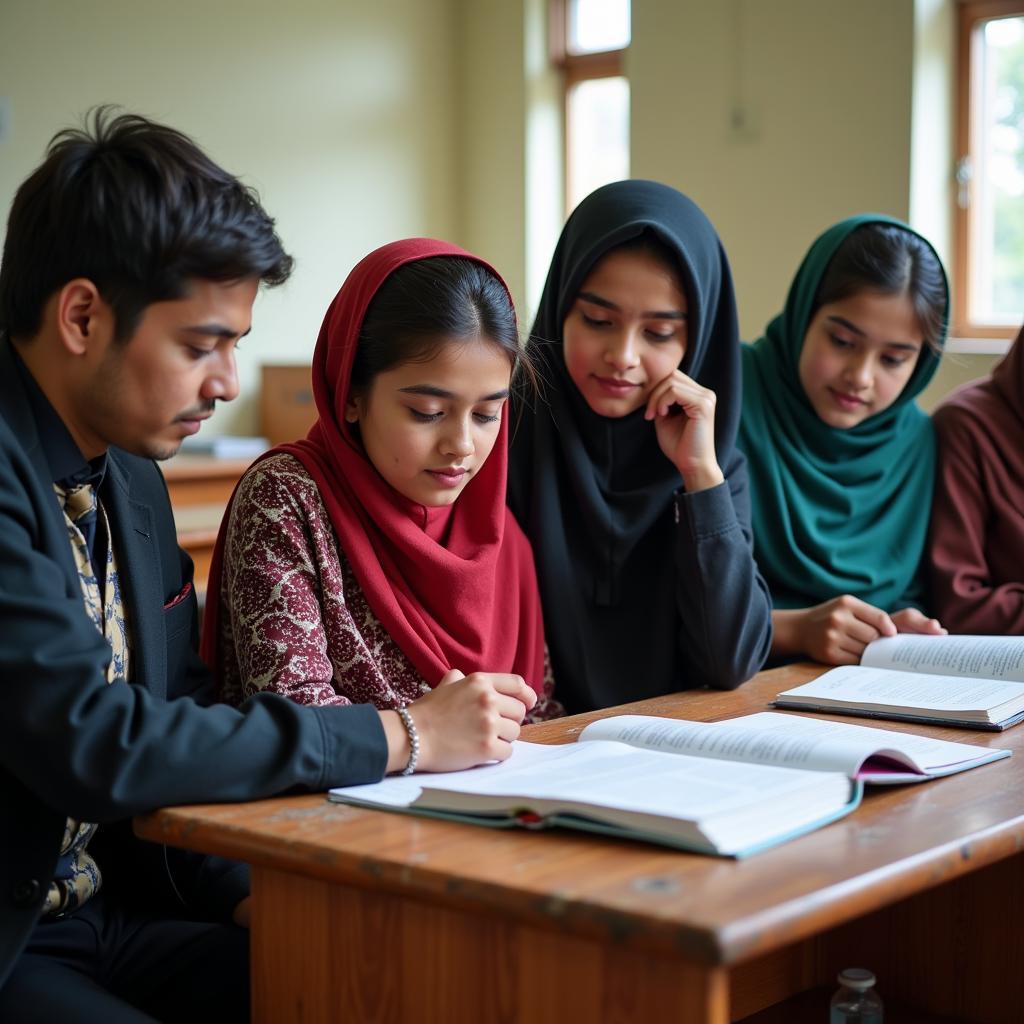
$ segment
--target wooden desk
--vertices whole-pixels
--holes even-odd
[[[609,1022],[824,1022],[836,972],[847,965],[874,969],[890,1023],[947,1020],[1010,1024],[1024,1019],[1024,728],[998,735],[902,725],[907,730],[1015,749],[1014,757],[946,779],[871,792],[854,815],[741,863],[568,832],[507,832],[329,804],[318,794],[248,804],[167,809],[138,820],[137,832],[148,839],[249,861],[253,866],[252,926],[254,1021],[284,1021]],[[733,693],[695,692],[629,705],[629,711],[713,721],[762,710],[775,692],[811,679],[820,668],[795,666],[764,673]],[[548,743],[571,739],[594,714],[530,727],[528,738]]]

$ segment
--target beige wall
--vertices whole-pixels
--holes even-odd
[[[453,237],[458,234],[458,162],[454,144],[457,118],[457,0],[302,0],[286,5],[273,0],[180,0],[166,4],[117,0],[1,0],[0,5],[0,95],[9,101],[12,128],[0,147],[0,207],[5,215],[17,185],[39,160],[49,136],[94,104],[111,100],[166,121],[193,135],[215,158],[258,189],[298,267],[287,286],[259,297],[254,330],[239,352],[244,397],[222,410],[206,430],[255,432],[256,367],[261,361],[308,362],[325,308],[351,266],[374,246],[404,235],[426,234]]]
[[[945,355],[931,383],[918,399],[920,405],[929,412],[951,391],[962,384],[988,375],[1002,356],[967,354],[953,351]]]
[[[458,207],[460,242],[491,261],[506,279],[515,300],[522,332],[528,332],[564,214],[561,178],[561,83],[549,60],[547,0],[458,0],[460,71],[460,91],[456,137],[459,180]]]
[[[692,196],[717,225],[733,265],[743,337],[754,339],[781,307],[791,279],[808,245],[826,226],[852,213],[875,210],[908,220],[931,239],[947,262],[950,250],[953,0],[678,0],[633,0],[633,40],[627,61],[632,91],[632,174],[666,181]],[[950,354],[921,401],[929,409],[952,387],[990,372],[997,356]]]
[[[909,203],[913,13],[911,0],[728,0],[634,1],[633,38],[628,65],[632,91],[632,173],[668,182],[696,199],[719,229],[734,268],[744,337],[754,338],[781,307],[790,279],[809,244],[827,225],[847,215],[868,210],[907,218]]]
[[[490,261],[503,275],[517,301],[521,299],[525,285],[526,156],[525,152],[526,104],[524,65],[524,13],[522,0],[458,0],[459,89],[457,115],[459,241],[470,250]]]
[[[910,220],[914,226],[933,241],[948,267],[952,249],[952,229],[954,194],[953,147],[955,32],[955,13],[953,0],[915,0],[915,47],[911,157]],[[988,375],[1000,356],[971,354],[956,350],[965,346],[960,340],[954,340],[931,384],[918,401],[929,411],[951,390],[960,384]]]
[[[373,246],[403,235],[432,234],[450,238],[489,258],[507,278],[527,327],[561,221],[557,89],[546,63],[545,0],[298,0],[286,7],[275,0],[185,0],[162,6],[115,0],[0,0],[0,98],[9,101],[10,132],[0,143],[0,208],[6,210],[17,184],[38,161],[49,135],[96,102],[115,101],[166,120],[193,134],[217,159],[258,187],[299,265],[292,282],[258,300],[255,329],[240,355],[244,397],[216,417],[212,431],[253,432],[258,363],[308,361],[324,309],[351,265]],[[842,216],[869,208],[908,218],[948,253],[946,137],[952,0],[633,0],[634,37],[628,63],[632,86],[632,173],[665,181],[692,195],[716,222],[732,258],[744,335],[753,338],[779,308],[802,253],[820,230]],[[989,371],[993,357],[961,355],[949,360],[924,398],[928,406],[950,386]]]

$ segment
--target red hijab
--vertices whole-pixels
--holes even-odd
[[[378,474],[344,417],[352,367],[362,323],[371,300],[387,278],[403,265],[432,257],[461,257],[473,260],[500,278],[486,262],[448,243],[418,237],[389,244],[370,253],[351,272],[326,312],[313,357],[313,389],[319,417],[304,439],[271,450],[295,456],[316,483],[336,535],[373,612],[419,673],[433,687],[449,669],[518,673],[539,693],[543,682],[544,633],[531,547],[505,504],[508,436],[507,419],[504,415],[492,453],[451,506],[430,509],[401,496]],[[223,552],[228,516],[224,516],[213,557],[203,631],[202,656],[215,667]]]

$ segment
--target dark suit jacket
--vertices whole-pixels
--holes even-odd
[[[271,694],[258,696],[239,709],[212,705],[212,681],[196,654],[196,603],[194,594],[164,610],[191,580],[192,563],[179,547],[164,481],[155,463],[112,449],[101,494],[108,514],[124,590],[132,647],[131,682],[105,683],[109,648],[86,614],[63,518],[10,345],[0,336],[0,985],[36,923],[55,866],[67,816],[102,824],[93,843],[109,889],[131,888],[133,905],[168,902],[168,912],[181,916],[225,915],[245,892],[244,870],[228,862],[171,854],[132,837],[129,817],[164,805],[257,799],[291,789],[324,790],[334,785],[376,781],[384,772],[387,750],[379,717],[371,706],[308,709]]]

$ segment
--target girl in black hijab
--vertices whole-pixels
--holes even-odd
[[[532,542],[537,563],[549,646],[560,700],[571,714],[698,686],[733,688],[760,670],[770,645],[770,598],[753,560],[745,460],[734,446],[741,392],[738,328],[730,269],[715,229],[695,204],[672,188],[650,181],[626,181],[602,187],[582,202],[570,217],[556,246],[530,341],[546,387],[537,407],[523,409],[510,451],[509,503]]]

